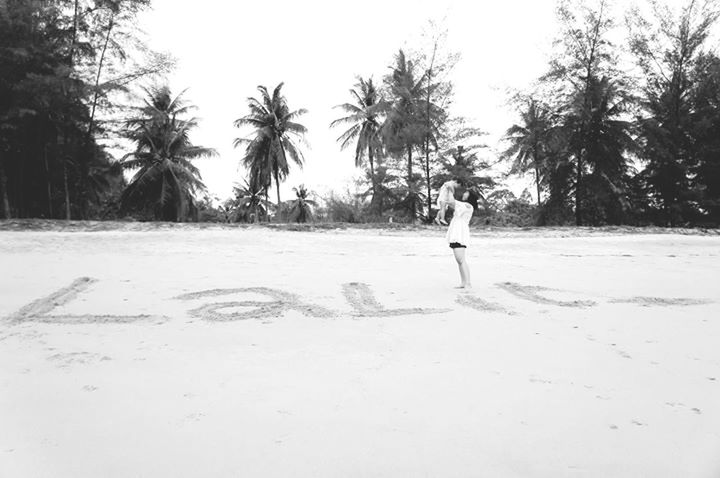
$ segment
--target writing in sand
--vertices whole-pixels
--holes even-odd
[[[377,300],[370,286],[365,283],[353,283],[342,284],[342,294],[350,307],[349,311],[339,311],[308,302],[293,293],[270,287],[253,287],[207,290],[179,295],[170,299],[174,301],[208,301],[202,305],[191,308],[187,313],[192,317],[210,321],[232,321],[252,319],[265,319],[282,316],[285,312],[294,311],[313,318],[360,317],[390,317],[447,313],[453,310],[449,308],[387,308]],[[68,286],[28,304],[6,318],[10,323],[31,322],[58,323],[126,323],[142,321],[162,321],[170,318],[163,315],[112,315],[51,313],[76,299],[79,294],[84,293],[99,280],[82,276]],[[561,300],[552,296],[567,295],[567,291],[532,285],[523,285],[511,282],[502,282],[494,285],[506,293],[508,298],[546,306],[586,308],[598,306],[598,302],[589,299]],[[687,306],[708,304],[712,301],[704,299],[643,297],[607,298],[606,303],[627,303],[642,306]],[[477,311],[513,315],[517,314],[508,306],[489,301],[468,293],[458,294],[455,301],[457,305]],[[221,297],[262,297],[267,300],[216,300]]]

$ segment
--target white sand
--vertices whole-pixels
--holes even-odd
[[[469,251],[475,289],[469,296],[454,290],[458,272],[440,233],[348,231],[334,232],[286,232],[261,229],[175,230],[151,232],[0,232],[0,476],[5,477],[553,477],[719,477],[720,464],[720,237],[665,235],[594,235],[590,237],[476,236]],[[286,302],[302,301],[306,304],[238,306],[237,301],[273,302],[267,291]],[[266,288],[231,292],[186,297],[200,290]],[[220,310],[211,304],[234,301],[236,305]],[[426,314],[416,308],[450,309]]]

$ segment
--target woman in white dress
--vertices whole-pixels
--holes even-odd
[[[459,287],[464,289],[471,288],[470,270],[466,258],[466,250],[470,239],[469,228],[469,224],[474,212],[477,208],[478,194],[471,190],[465,190],[461,196],[461,200],[457,200],[453,197],[449,199],[448,206],[454,209],[453,216],[448,228],[446,238],[450,248],[452,248],[460,273],[461,283]]]

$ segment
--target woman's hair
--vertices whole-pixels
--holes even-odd
[[[472,205],[474,209],[478,209],[478,201],[480,196],[477,192],[470,188],[462,187],[455,188],[454,197],[456,201],[462,201],[468,203]],[[468,199],[463,199],[463,197],[466,192],[468,193]]]
[[[478,210],[478,201],[480,197],[478,193],[471,189],[467,189],[468,195],[466,202],[472,205],[474,209]]]

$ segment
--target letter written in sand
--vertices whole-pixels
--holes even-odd
[[[210,297],[224,296],[234,294],[247,294],[264,295],[274,300],[268,301],[251,300],[219,302],[203,305],[188,312],[192,316],[211,321],[229,321],[278,317],[288,310],[295,310],[309,317],[326,318],[337,316],[334,312],[319,306],[303,303],[296,295],[280,290],[263,287],[249,287],[251,288],[216,289],[186,294],[175,297],[176,300],[192,300]],[[238,311],[237,308],[250,308],[250,310]]]
[[[8,317],[11,322],[26,322],[61,323],[65,324],[72,323],[127,323],[152,320],[166,320],[168,317],[162,317],[146,315],[106,315],[84,314],[75,315],[69,314],[49,315],[52,311],[73,301],[78,295],[86,290],[98,280],[86,277],[77,279],[70,285],[27,305]]]
[[[563,292],[559,290],[540,286],[525,285],[509,282],[495,284],[497,287],[519,298],[538,304],[565,307],[584,308],[597,306],[596,302],[589,300],[581,300],[563,301],[550,298],[544,294],[555,292]]]
[[[353,307],[354,311],[353,315],[357,317],[390,317],[394,316],[435,314],[449,312],[451,309],[432,309],[416,308],[394,309],[387,309],[376,300],[372,291],[367,284],[352,282],[343,285],[343,293],[348,303]]]

